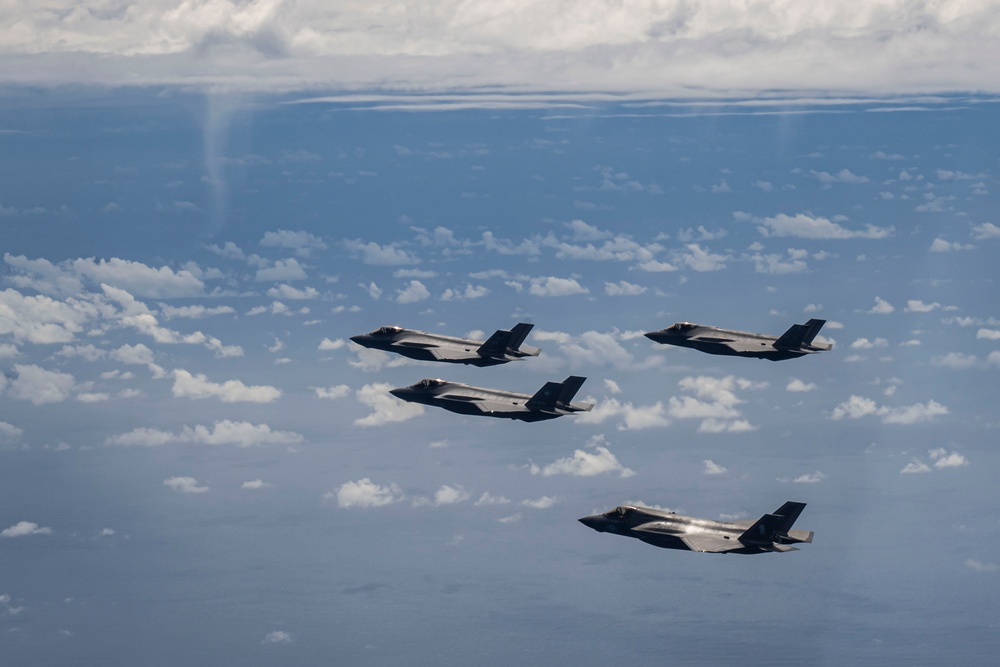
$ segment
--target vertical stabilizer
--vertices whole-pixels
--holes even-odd
[[[563,404],[569,404],[582,386],[586,379],[585,377],[575,376],[569,376],[562,384],[562,388],[558,398],[558,403]]]
[[[525,323],[519,323],[510,330],[497,330],[477,351],[484,356],[501,357],[509,350],[514,351],[518,351],[521,345],[534,325]]]

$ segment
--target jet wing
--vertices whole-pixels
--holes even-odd
[[[519,407],[507,402],[486,399],[481,397],[458,394],[444,394],[437,397],[439,400],[465,404],[470,406],[470,410],[462,410],[462,412],[471,413],[477,411],[483,414],[514,412],[519,411]]]
[[[744,549],[745,545],[734,539],[727,539],[721,535],[706,533],[695,533],[691,534],[679,533],[674,525],[663,524],[656,522],[652,522],[631,528],[633,532],[647,534],[651,536],[671,536],[681,540],[691,551],[720,553],[728,551]]]
[[[736,339],[723,342],[721,344],[738,353],[755,353],[768,350],[773,350],[773,346],[763,344],[759,341],[752,341]]]
[[[422,350],[431,356],[433,359],[441,361],[446,360],[451,361],[455,361],[467,359],[476,359],[481,356],[475,352],[467,352],[456,347],[442,346],[437,344],[407,341],[396,343],[396,346]]]
[[[727,539],[721,535],[709,534],[694,534],[690,535],[679,535],[678,537],[693,551],[718,553],[735,550],[744,549],[745,545],[734,539]]]

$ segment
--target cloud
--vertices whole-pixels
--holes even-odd
[[[61,402],[68,398],[75,385],[75,379],[73,375],[56,371],[50,371],[35,365],[14,364],[14,370],[19,376],[11,381],[7,390],[8,394],[15,398],[29,401],[36,405]]]
[[[730,432],[745,432],[756,428],[743,418],[740,411],[736,406],[744,402],[735,395],[736,390],[764,389],[768,384],[755,382],[730,375],[723,378],[716,378],[709,376],[691,376],[684,378],[678,383],[681,388],[692,393],[693,395],[677,397],[672,395],[668,402],[668,415],[676,419],[700,419],[699,432],[715,433]]]
[[[256,490],[268,487],[272,487],[273,484],[266,482],[259,478],[257,479],[243,482],[241,486],[242,489],[252,490]]]
[[[396,299],[397,303],[406,304],[418,302],[426,299],[430,297],[430,293],[426,286],[418,280],[411,280],[406,288],[398,290]]]
[[[955,451],[949,452],[943,448],[929,450],[929,455],[933,463],[934,467],[940,469],[944,468],[961,467],[969,465],[967,459],[962,455]]]
[[[521,504],[528,507],[536,509],[546,509],[550,508],[556,504],[556,499],[548,496],[543,496],[537,499],[525,499]]]
[[[867,350],[877,348],[883,348],[888,346],[888,341],[883,338],[875,338],[874,340],[870,340],[867,338],[859,338],[850,345],[851,349],[860,349]]]
[[[801,484],[812,484],[820,482],[827,477],[825,474],[819,471],[815,471],[815,472],[803,474],[793,479],[791,482]]]
[[[602,444],[604,440],[603,436],[595,436],[588,444],[588,448],[592,449],[593,453],[580,449],[575,450],[572,457],[558,459],[552,463],[544,466],[531,465],[530,469],[532,476],[540,474],[544,476],[561,475],[567,475],[581,477],[588,477],[606,473],[618,473],[621,478],[630,477],[634,475],[633,471],[621,465],[613,453]]]
[[[831,174],[827,172],[818,172],[810,169],[810,174],[822,183],[828,185],[837,183],[842,184],[863,184],[871,181],[868,177],[853,174],[851,171],[845,168],[835,174]]]
[[[589,290],[578,283],[576,279],[572,278],[563,278],[548,276],[549,277],[534,278],[528,292],[534,296],[547,297],[555,297],[568,296],[582,294],[588,294]]]
[[[175,477],[169,478],[163,481],[164,485],[180,493],[187,494],[201,494],[209,491],[209,487],[205,486],[199,486],[196,478],[183,476],[185,477]]]
[[[18,441],[23,434],[24,430],[5,421],[0,420],[0,447]],[[0,389],[2,389],[2,382],[0,382]]]
[[[495,496],[485,491],[474,504],[476,506],[486,506],[510,504],[511,501],[507,498],[503,496]]]
[[[436,490],[433,500],[429,500],[425,498],[415,498],[412,504],[416,507],[431,504],[435,506],[441,506],[455,504],[463,502],[471,496],[464,488],[459,485],[450,485],[444,484]]]
[[[893,235],[893,227],[883,228],[869,225],[862,231],[847,229],[834,222],[822,217],[816,217],[800,213],[794,216],[790,216],[783,214],[761,220],[753,218],[760,223],[757,229],[764,237],[791,237],[828,240],[856,238],[881,239]]]
[[[335,400],[347,396],[350,392],[350,388],[346,385],[343,384],[330,387],[312,387],[318,397],[324,399]]]
[[[335,494],[329,493],[324,495],[325,499],[336,498],[338,506],[342,508],[358,507],[360,508],[379,507],[399,502],[405,498],[398,485],[390,483],[386,486],[381,486],[374,483],[367,477],[357,481],[350,481],[341,485]]]
[[[330,351],[340,349],[346,345],[346,342],[342,339],[331,340],[330,338],[325,338],[319,343],[318,349],[322,351]]]
[[[931,468],[921,461],[914,459],[900,470],[900,474],[914,474],[927,473],[931,472]]]
[[[814,383],[807,383],[798,379],[792,379],[786,386],[786,391],[793,392],[806,392],[815,390],[818,386]]]
[[[871,314],[890,314],[895,311],[895,307],[885,300],[877,296],[875,298],[875,305],[867,312]]]
[[[192,427],[185,426],[177,433],[148,428],[137,428],[125,433],[107,438],[105,444],[112,446],[135,447],[154,447],[177,443],[195,443],[213,446],[226,445],[235,445],[241,447],[281,444],[288,445],[300,443],[305,439],[300,434],[289,431],[274,431],[266,424],[255,425],[245,421],[220,420],[215,422],[211,427],[199,424]]]
[[[849,399],[834,408],[831,418],[837,421],[844,418],[857,419],[871,415],[880,416],[882,423],[906,425],[930,421],[938,416],[949,414],[948,407],[931,400],[924,404],[919,403],[911,406],[897,407],[880,406],[870,399],[853,394]]]
[[[360,426],[379,426],[388,423],[405,421],[424,414],[424,405],[403,401],[387,393],[393,386],[387,383],[373,383],[364,386],[356,392],[356,400],[372,409],[371,414],[355,420],[354,424]]]
[[[971,234],[973,238],[977,240],[1000,239],[1000,227],[992,223],[988,223],[988,222],[973,226]]]
[[[932,358],[931,363],[935,366],[949,368],[955,370],[961,370],[975,367],[979,365],[979,361],[975,355],[968,355],[957,352],[952,352],[941,356]]]
[[[281,396],[281,391],[274,387],[265,385],[249,386],[238,380],[231,380],[221,383],[210,382],[204,374],[194,375],[183,369],[173,370],[174,383],[172,390],[174,397],[197,399],[217,398],[226,403],[243,402],[266,403],[272,402]]]
[[[908,300],[904,312],[913,312],[922,313],[931,312],[936,309],[940,308],[940,304],[936,302],[930,304],[926,304],[920,300]]]
[[[44,259],[30,260],[25,257],[5,254],[4,259],[10,266],[22,270],[26,275],[15,277],[14,282],[22,286],[29,285],[45,294],[62,294],[72,296],[82,293],[85,282],[93,286],[107,285],[123,289],[134,295],[153,298],[174,298],[198,296],[204,293],[204,283],[189,270],[174,270],[166,266],[155,268],[142,263],[116,258],[107,259],[83,258],[66,261],[56,265]]]
[[[360,255],[363,264],[381,266],[410,265],[420,263],[418,259],[410,253],[397,247],[393,243],[383,246],[373,242],[364,242],[360,240],[345,240],[343,244],[345,248],[356,255]]]
[[[972,559],[965,560],[965,566],[975,572],[980,573],[990,573],[997,572],[1000,568],[996,563],[986,563]]]
[[[15,341],[39,344],[67,343],[72,341],[92,315],[77,302],[73,300],[63,302],[43,295],[25,296],[15,289],[0,290],[0,335],[12,335]]]
[[[592,411],[578,414],[576,420],[582,424],[599,424],[609,419],[620,419],[619,430],[643,430],[649,428],[669,426],[670,422],[667,418],[665,406],[659,401],[651,405],[635,406],[630,402],[621,402],[613,398],[605,398],[597,403]]]
[[[616,283],[605,282],[605,293],[609,296],[634,296],[642,294],[646,292],[648,288],[637,285],[622,280]]]
[[[721,475],[727,473],[728,469],[720,465],[709,459],[703,461],[704,467],[703,474],[708,475]]]
[[[328,247],[321,238],[305,231],[282,230],[266,232],[260,242],[262,247],[275,247],[293,250],[299,257],[309,257],[314,250],[324,250]]]
[[[292,635],[288,632],[278,630],[280,631],[273,631],[268,633],[262,641],[262,644],[284,644],[291,643],[293,640]]]
[[[258,269],[255,276],[256,282],[274,282],[304,280],[308,277],[302,265],[294,258],[276,260],[272,266]]]
[[[0,537],[8,538],[12,538],[36,535],[48,535],[52,533],[51,528],[45,527],[41,527],[36,523],[25,521],[20,521],[14,525],[1,531],[0,532]]]
[[[961,250],[969,250],[974,248],[974,246],[970,244],[963,244],[956,242],[949,242],[941,238],[935,238],[929,248],[930,252],[939,252],[937,253]]]

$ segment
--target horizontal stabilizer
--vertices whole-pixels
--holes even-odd
[[[717,535],[705,534],[707,535],[683,535],[679,537],[691,551],[717,553],[744,549],[745,545],[738,540],[730,539]]]

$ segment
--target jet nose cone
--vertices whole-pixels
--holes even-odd
[[[589,516],[578,519],[579,522],[588,527],[599,532],[605,532],[605,525],[606,521],[603,516],[597,515]]]
[[[406,392],[406,388],[396,388],[394,389],[390,389],[389,392],[392,395],[398,398],[403,398]]]
[[[350,337],[351,341],[357,344],[363,344],[363,343],[366,339],[366,335],[362,334],[363,335],[357,335]]]

